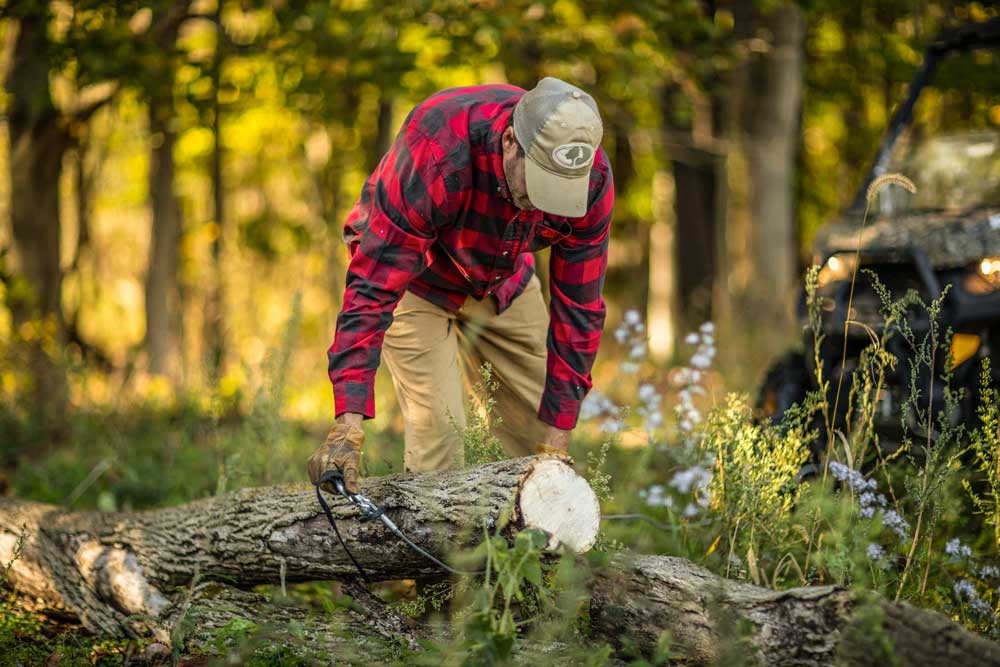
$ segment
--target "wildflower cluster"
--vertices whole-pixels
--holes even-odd
[[[859,513],[862,518],[873,518],[877,511],[882,511],[881,521],[884,526],[894,532],[903,542],[909,539],[910,525],[895,509],[886,509],[888,503],[884,495],[877,493],[877,483],[872,479],[867,479],[858,471],[838,462],[831,462],[828,469],[835,479],[845,485],[857,495],[860,508]]]
[[[883,547],[876,543],[869,543],[866,549],[866,554],[869,559],[873,561],[882,560],[886,555]]]
[[[709,486],[713,477],[712,470],[708,467],[695,465],[688,468],[682,469],[675,473],[667,485],[654,484],[647,489],[639,490],[639,496],[643,498],[648,506],[672,508],[676,507],[674,497],[668,493],[671,489],[678,494],[686,496],[693,495],[693,502],[686,503],[682,512],[684,518],[692,518],[698,515],[701,509],[707,506]]]
[[[955,596],[959,603],[967,603],[974,616],[986,619],[994,619],[995,616],[991,607],[987,602],[983,600],[974,584],[967,579],[961,578],[954,583],[953,588]]]
[[[945,553],[953,559],[956,560],[964,560],[970,558],[972,555],[972,551],[969,546],[961,544],[960,538],[954,538],[947,543],[945,547]]]
[[[689,333],[685,338],[685,343],[695,348],[686,365],[675,370],[672,374],[672,380],[679,388],[675,409],[680,440],[682,447],[670,449],[672,457],[683,465],[671,478],[668,484],[678,495],[691,497],[691,501],[686,503],[683,510],[683,517],[692,518],[709,505],[709,488],[712,481],[715,462],[713,455],[698,446],[697,432],[703,421],[703,414],[696,405],[696,397],[706,395],[705,383],[708,371],[716,354],[714,335],[715,329],[711,321],[702,324],[696,332]]]
[[[579,415],[580,421],[586,421],[598,419],[602,420],[600,428],[603,432],[613,434],[619,432],[623,427],[620,408],[606,395],[595,389],[589,392],[581,404]]]
[[[628,348],[628,359],[619,366],[623,373],[634,374],[639,371],[639,364],[647,355],[647,340],[646,329],[640,314],[636,309],[625,311],[623,320],[614,333],[615,338],[618,343]]]
[[[655,430],[661,428],[664,423],[663,415],[661,410],[662,396],[654,385],[647,383],[643,383],[639,388],[638,393],[638,397],[641,404],[637,411],[644,421],[644,428],[651,437]]]
[[[706,372],[710,368],[716,354],[714,335],[715,329],[711,321],[700,325],[699,331],[688,334],[684,341],[689,345],[696,346],[687,366],[677,370],[673,379],[681,386],[678,396],[678,425],[685,439],[692,437],[695,430],[702,420],[702,415],[695,405],[695,396],[705,394],[704,382]]]
[[[998,621],[997,617],[989,603],[982,598],[975,584],[963,575],[954,582],[952,589],[959,605],[966,605],[973,617],[980,621],[985,621],[994,626]],[[960,538],[953,538],[947,542],[944,549],[945,553],[954,564],[960,565],[963,569],[963,574],[974,572],[971,566],[971,561],[974,555],[972,549],[967,545],[962,544]],[[988,564],[978,569],[978,578],[984,583],[1000,577],[1000,567],[992,564]]]
[[[661,507],[674,508],[674,501],[673,497],[665,493],[666,489],[662,484],[655,484],[646,489],[641,489],[638,493],[639,497],[645,500],[646,504],[651,507]]]

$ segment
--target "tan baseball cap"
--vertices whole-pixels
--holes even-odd
[[[520,98],[513,112],[513,126],[516,138],[526,152],[525,171],[527,194],[533,205],[544,212],[567,217],[581,217],[586,214],[589,190],[589,176],[603,133],[603,126],[596,103],[589,94],[557,78],[546,77]]]

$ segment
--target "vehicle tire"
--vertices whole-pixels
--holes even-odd
[[[760,414],[774,422],[779,422],[790,407],[805,400],[809,387],[809,377],[805,358],[802,352],[789,351],[779,358],[768,371],[758,393],[756,407]]]

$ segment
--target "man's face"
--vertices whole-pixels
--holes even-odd
[[[525,178],[525,157],[516,140],[513,128],[508,126],[502,136],[503,166],[505,177],[511,197],[518,208],[528,211],[535,209],[528,197]]]

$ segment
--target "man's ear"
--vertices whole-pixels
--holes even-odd
[[[513,148],[516,143],[516,137],[514,131],[513,126],[508,126],[504,131],[502,135],[502,142],[504,148]]]

